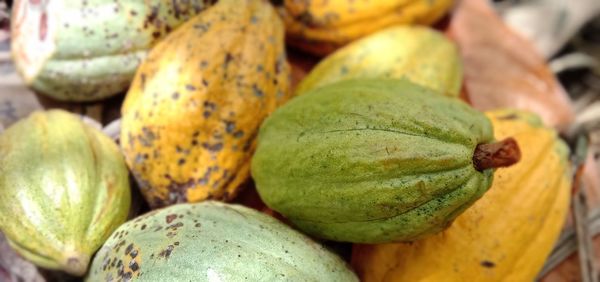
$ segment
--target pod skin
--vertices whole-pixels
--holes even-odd
[[[118,226],[126,220],[131,200],[127,168],[116,144],[101,132],[83,123],[79,117],[61,110],[53,110],[45,112],[35,112],[27,118],[16,123],[0,135],[0,229],[7,237],[11,246],[23,257],[44,268],[59,269],[74,275],[83,275],[86,271],[91,256]]]
[[[196,202],[208,199],[230,200],[237,194],[241,183],[249,177],[250,158],[254,150],[256,133],[264,118],[290,97],[290,69],[287,63],[283,38],[284,28],[274,9],[268,2],[260,0],[222,0],[181,27],[154,48],[140,68],[123,104],[122,111],[121,145],[128,164],[138,182],[142,192],[149,204],[154,208],[182,202]]]
[[[214,1],[186,0],[165,1],[161,0],[132,0],[124,1],[102,0],[85,1],[75,0],[18,0],[14,3],[11,22],[12,53],[17,69],[27,85],[39,92],[58,100],[69,101],[91,101],[103,99],[126,90],[134,76],[136,69],[154,44],[185,21],[207,8]]]
[[[257,150],[252,161],[252,174],[261,197],[268,206],[286,217],[301,230],[314,236],[339,241],[374,243],[411,240],[443,230],[460,214],[487,191],[492,181],[493,169],[477,170],[474,165],[476,148],[493,141],[492,126],[486,117],[459,100],[443,96],[405,80],[358,79],[343,81],[325,86],[295,98],[273,113],[261,127]]]
[[[498,110],[485,113],[492,121],[496,138],[514,137],[519,143],[522,153],[522,160],[512,167],[497,169],[493,185],[483,197],[456,219],[448,229],[439,234],[408,244],[355,245],[352,262],[363,282],[400,281],[534,281],[554,247],[563,227],[569,208],[571,189],[569,155],[567,146],[559,138],[556,131],[544,126],[539,116],[529,112],[516,110]]]
[[[349,44],[326,57],[306,75],[296,89],[296,94],[298,95],[316,88],[342,80],[356,78],[406,78],[417,84],[431,89],[449,96],[458,97],[463,77],[462,64],[456,45],[442,34],[431,28],[419,26],[406,26],[398,25],[380,31]]]
[[[87,281],[217,281],[318,281],[347,282],[358,281],[355,275],[341,259],[307,237],[274,219],[255,210],[242,206],[210,201],[200,203],[175,205],[146,214],[126,223],[114,232],[95,257]]]

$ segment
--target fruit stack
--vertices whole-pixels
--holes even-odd
[[[23,81],[43,102],[40,109],[14,119],[0,135],[0,228],[12,250],[38,267],[46,280],[131,281],[531,281],[537,278],[567,222],[574,170],[569,146],[558,136],[575,118],[570,100],[532,45],[506,28],[485,0],[295,1],[235,0],[130,0],[126,1],[22,0],[13,2],[11,22],[11,51],[15,67]],[[117,109],[111,118],[76,115],[72,105]]]

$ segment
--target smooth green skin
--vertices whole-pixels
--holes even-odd
[[[76,116],[61,110],[52,110],[45,112],[35,112],[27,118],[16,123],[0,135],[0,229],[7,237],[11,246],[20,254],[37,265],[52,269],[60,269],[75,275],[84,275],[91,256],[117,227],[125,221],[129,210],[131,200],[128,173],[124,160],[116,144],[101,132],[85,124]]]
[[[56,38],[54,38],[55,49],[37,75],[27,82],[36,90],[55,99],[66,101],[92,101],[106,98],[126,90],[133,78],[138,66],[146,56],[148,50],[170,30],[174,29],[187,20],[209,7],[208,1],[196,0],[189,1],[179,0],[170,1],[158,0],[131,0],[125,1],[103,0],[64,0],[60,11],[48,11],[48,19],[56,21]],[[23,68],[24,61],[15,55],[15,61],[18,69]],[[179,10],[178,16],[172,11]]]
[[[301,81],[296,90],[296,95],[336,82],[347,79],[364,78],[405,78],[415,83],[446,95],[455,97],[459,96],[463,75],[463,67],[457,46],[441,33],[428,27],[400,25],[385,29],[356,41],[338,50],[324,59]]]
[[[406,80],[363,79],[343,81],[314,90],[295,98],[277,110],[265,121],[260,130],[257,149],[252,161],[251,171],[260,196],[269,207],[284,215],[303,231],[311,235],[332,240],[362,243],[377,243],[412,240],[424,235],[440,231],[482,195],[491,186],[493,170],[476,171],[471,160],[476,144],[493,142],[492,125],[486,117],[459,100],[439,95]]]
[[[350,271],[341,259],[307,237],[273,218],[247,207],[213,201],[207,201],[194,204],[179,204],[155,211],[128,222],[117,229],[96,255],[86,281],[119,281],[128,279],[143,281],[343,281],[359,281],[354,273]]]

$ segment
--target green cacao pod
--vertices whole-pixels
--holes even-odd
[[[407,78],[413,82],[432,89],[445,95],[457,97],[460,92],[462,77],[462,63],[456,45],[439,32],[427,27],[415,26],[395,26],[378,32],[356,41],[338,50],[321,61],[302,81],[298,86],[296,93],[301,94],[312,89],[345,79],[360,78]]]
[[[107,241],[94,258],[87,281],[233,281],[359,281],[354,273],[350,271],[341,259],[307,237],[272,218],[255,210],[242,206],[210,201],[193,204],[178,204],[143,215],[119,227]]]
[[[75,115],[59,110],[53,110],[45,112],[36,112],[9,127],[0,137],[0,229],[7,237],[11,246],[25,258],[42,267],[63,270],[74,275],[83,275],[86,271],[91,256],[120,224],[126,220],[130,204],[130,191],[127,168],[116,144],[101,132],[85,124]]]
[[[314,236],[341,241],[372,243],[412,240],[444,229],[461,213],[478,199],[491,185],[494,167],[511,164],[519,159],[518,147],[513,140],[490,144],[494,141],[491,123],[486,117],[459,100],[434,93],[407,80],[377,79],[347,80],[322,87],[295,98],[276,111],[265,121],[260,130],[257,149],[252,161],[252,173],[260,196],[269,207],[285,216],[300,229]]]
[[[194,18],[169,35],[153,49],[139,69],[123,104],[122,111],[121,145],[127,162],[138,182],[144,196],[153,208],[181,202],[196,202],[208,199],[229,200],[237,194],[241,183],[248,179],[250,172],[250,159],[255,147],[255,138],[261,123],[276,108],[290,97],[290,69],[286,60],[283,24],[272,6],[265,0],[221,0],[216,4]]]
[[[101,99],[126,90],[133,77],[137,67],[146,55],[147,51],[156,41],[181,24],[210,5],[214,1],[188,0],[140,0],[118,1],[107,0],[87,1],[72,0],[58,1],[41,0],[43,1],[17,0],[14,4],[11,23],[12,51],[16,66],[26,83],[39,92],[60,100],[73,101],[88,101]]]

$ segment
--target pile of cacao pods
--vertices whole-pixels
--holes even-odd
[[[507,33],[513,41],[524,41],[504,27],[485,0],[288,1],[242,0],[130,0],[126,1],[18,0],[12,4],[11,45],[14,62],[25,83],[39,94],[69,103],[94,102],[119,95],[123,98],[118,138],[112,138],[77,115],[58,109],[39,111],[16,122],[0,134],[0,229],[16,253],[41,268],[60,271],[87,281],[530,281],[537,277],[565,225],[569,208],[572,176],[569,147],[558,136],[574,118],[569,99],[535,51],[523,66],[510,61],[521,54],[507,43],[488,46],[482,38]],[[490,56],[522,71],[503,76],[501,65],[485,65]],[[481,22],[493,26],[491,34],[475,32]],[[516,87],[527,93],[520,101],[510,97]],[[131,208],[137,198],[148,205],[141,210]]]

